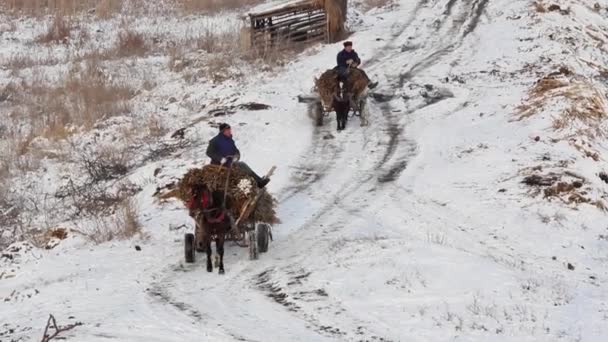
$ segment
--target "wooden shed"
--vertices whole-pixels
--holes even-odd
[[[248,14],[247,18],[249,22],[249,46],[258,49],[276,48],[280,49],[293,47],[297,45],[319,42],[329,43],[337,40],[344,31],[344,24],[346,20],[347,0],[296,0],[256,12]]]

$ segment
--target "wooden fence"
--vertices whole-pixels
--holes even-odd
[[[250,22],[250,46],[260,49],[277,48],[290,48],[297,44],[307,44],[319,42],[332,42],[342,29],[346,16],[346,0],[301,0],[283,5],[266,11],[248,14],[248,18]]]

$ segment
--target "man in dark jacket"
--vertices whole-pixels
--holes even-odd
[[[233,139],[230,125],[223,123],[219,126],[219,134],[210,140],[206,153],[209,158],[211,158],[211,164],[216,165],[221,165],[229,168],[232,165],[240,168],[252,176],[256,181],[259,188],[262,188],[268,184],[269,179],[265,177],[261,177],[254,172],[246,163],[239,161],[240,157],[240,152],[236,146]]]
[[[339,79],[342,81],[346,81],[348,75],[348,71],[349,67],[357,67],[361,65],[361,61],[357,53],[353,49],[353,45],[351,41],[347,41],[343,43],[344,49],[338,53],[337,58],[337,68],[339,75]],[[367,79],[369,83],[368,87],[371,89],[375,88],[379,82],[372,82],[364,71],[360,69],[360,70]]]

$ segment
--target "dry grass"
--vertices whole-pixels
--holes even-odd
[[[0,66],[5,67],[15,73],[19,70],[30,68],[37,66],[50,66],[59,64],[65,62],[53,55],[50,50],[46,55],[35,55],[23,53],[14,54],[8,57],[7,59],[0,62]]]
[[[147,127],[147,136],[151,138],[156,138],[161,137],[165,135],[169,132],[169,130],[157,116],[151,115],[147,120],[146,129]]]
[[[395,4],[393,0],[364,0],[362,6],[363,4],[363,9],[364,11],[368,11],[372,9],[377,8],[389,7]]]
[[[38,70],[34,70],[34,76],[29,80],[22,80],[20,84],[16,84],[12,100],[12,104],[16,107],[15,116],[22,120],[28,120],[34,136],[43,136],[54,139],[61,139],[81,128],[89,129],[97,122],[113,116],[129,113],[131,108],[129,101],[133,92],[131,88],[120,82],[111,80],[95,62],[89,62],[83,68],[75,67],[68,72],[61,81],[47,80],[45,75]]]
[[[93,12],[98,16],[102,18],[107,18],[118,13],[124,13],[126,9],[131,9],[139,11],[149,11],[153,10],[157,4],[156,1],[139,0],[132,0],[128,1],[124,0],[3,0],[0,4],[0,8],[12,13],[39,16],[55,13],[66,15],[71,15],[86,12]],[[240,8],[244,6],[252,6],[261,3],[263,0],[172,0],[176,7],[186,14],[197,12],[213,13]],[[128,4],[132,5],[126,8]]]
[[[242,39],[246,34],[243,26],[239,25],[225,31],[215,32],[210,29],[205,30],[198,34],[184,39],[169,50],[169,60],[168,67],[171,71],[183,73],[186,83],[197,82],[202,77],[215,83],[222,82],[228,79],[237,79],[243,76],[247,69],[243,66],[251,65],[255,69],[263,71],[269,71],[276,67],[283,66],[288,57],[297,52],[293,49],[283,49],[284,45],[280,42],[272,47],[258,49],[243,46]]]
[[[115,14],[120,12],[123,8],[123,4],[124,0],[100,0],[102,1],[97,1],[97,5],[95,9],[96,15],[101,18],[108,18]]]
[[[52,22],[49,24],[45,33],[37,38],[35,42],[44,44],[53,43],[67,43],[68,39],[70,38],[70,34],[73,29],[73,25],[71,21],[65,19],[63,15],[57,14],[54,18]]]
[[[78,231],[95,244],[99,244],[115,240],[123,240],[132,238],[137,235],[142,236],[141,224],[138,217],[138,208],[133,198],[128,198],[121,203],[114,215],[108,218],[98,218],[94,219],[92,224],[89,228]]]
[[[3,8],[8,11],[11,12],[36,16],[45,15],[51,13],[56,13],[66,15],[70,15],[85,11],[94,10],[103,14],[115,13],[121,9],[125,0],[80,0],[76,1],[72,0],[3,0],[2,4],[0,4],[0,8]]]
[[[143,34],[135,32],[129,29],[123,29],[118,36],[118,40],[114,48],[115,55],[122,58],[127,57],[131,57],[135,56],[140,57],[144,56],[149,50],[146,40]]]
[[[564,100],[569,104],[554,117],[552,126],[555,131],[567,131],[572,135],[585,136],[591,140],[608,136],[608,129],[604,124],[607,114],[608,104],[603,93],[595,87],[591,81],[576,76],[569,69],[562,67],[558,72],[552,73],[540,79],[530,90],[528,98],[517,109],[518,120],[523,120],[543,111],[551,103],[558,99]]]

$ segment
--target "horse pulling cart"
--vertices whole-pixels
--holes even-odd
[[[368,96],[367,79],[362,76],[359,69],[354,68],[350,68],[348,72],[349,76],[346,82],[340,81],[336,70],[330,69],[324,72],[320,77],[315,79],[315,85],[312,94],[299,95],[297,100],[301,103],[307,103],[309,107],[309,115],[314,119],[316,126],[322,126],[325,117],[328,117],[332,112],[336,112],[338,130],[344,130],[348,117],[359,116],[361,121],[361,126],[368,126],[368,109],[367,102]]]
[[[208,271],[212,268],[210,263],[211,247],[211,241],[215,241],[217,253],[215,265],[220,268],[220,273],[223,273],[223,245],[225,241],[232,241],[241,247],[247,247],[249,251],[249,258],[253,260],[258,259],[260,253],[267,252],[272,238],[272,223],[278,222],[274,211],[275,199],[264,189],[258,189],[251,177],[233,167],[208,165],[200,169],[194,169],[189,171],[180,182],[182,197],[190,211],[190,216],[195,220],[195,228],[193,233],[186,233],[184,242],[185,260],[188,264],[195,262],[197,252],[206,252],[208,259]],[[270,177],[277,167],[272,167],[265,177]],[[189,184],[182,186],[182,182]]]

